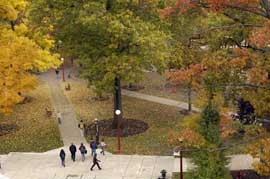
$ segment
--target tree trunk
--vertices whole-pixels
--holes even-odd
[[[261,0],[261,4],[265,10],[266,14],[266,17],[269,18],[270,16],[270,4],[268,0]]]
[[[118,118],[119,118],[121,128],[122,126],[123,128],[122,119],[123,113],[122,109],[121,88],[121,81],[120,77],[116,77],[115,80],[114,84],[115,88],[114,95],[114,109],[113,114],[114,112],[114,117],[112,125],[112,128],[117,128]],[[116,110],[120,110],[121,112],[121,113],[118,117],[115,113]]]
[[[139,7],[142,8],[144,4],[144,0],[138,0]]]
[[[228,86],[226,86],[223,92],[224,100],[224,105],[223,103],[224,107],[228,107],[229,105],[230,95],[230,91],[228,90],[230,90]]]
[[[190,86],[188,89],[188,111],[192,111],[192,107],[191,96],[192,90]]]

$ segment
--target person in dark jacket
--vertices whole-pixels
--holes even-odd
[[[65,167],[65,153],[63,149],[62,148],[59,155],[60,157],[62,166]]]
[[[85,155],[87,152],[86,148],[83,144],[82,142],[81,145],[79,148],[80,152],[81,152],[82,160],[83,162],[85,159]]]
[[[99,162],[101,161],[97,159],[97,155],[95,152],[93,159],[93,164],[90,170],[92,171],[95,165],[97,165],[99,169],[100,171],[101,169],[101,168],[98,162]]]
[[[96,142],[94,141],[91,146],[92,154],[92,156],[95,154],[98,147]]]
[[[77,151],[76,146],[72,143],[70,147],[69,148],[69,149],[71,153],[71,158],[73,161],[74,162],[75,162],[75,158],[76,152]]]
[[[55,71],[57,78],[58,80],[59,76],[59,70],[57,68]]]

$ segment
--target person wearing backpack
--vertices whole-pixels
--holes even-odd
[[[69,148],[69,149],[71,153],[71,158],[73,161],[74,162],[75,162],[76,150],[77,152],[76,146],[72,143],[70,147]]]
[[[59,76],[59,70],[57,68],[55,71],[57,78],[58,80]]]
[[[80,124],[79,122],[78,126],[80,130],[81,136],[84,137],[84,133],[85,125],[83,121],[84,120],[80,120]]]
[[[65,166],[65,155],[66,155],[63,149],[62,148],[59,155],[61,160],[61,164],[64,168]]]
[[[85,155],[87,152],[86,148],[83,144],[82,142],[81,145],[81,146],[79,147],[80,153],[81,151],[82,161],[85,161]]]
[[[98,147],[95,141],[94,141],[90,144],[91,152],[92,157],[94,154],[96,154],[96,151]]]

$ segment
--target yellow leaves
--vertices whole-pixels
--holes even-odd
[[[20,11],[24,11],[27,4],[28,3],[27,0],[0,0],[0,18],[5,19],[3,20],[13,21],[17,19],[17,15],[19,12]]]
[[[50,103],[49,93],[49,89],[47,85],[42,84],[37,87],[37,89],[26,94],[34,99],[29,103],[24,104],[16,106],[12,115],[4,116],[0,120],[0,125],[6,124],[15,127],[15,129],[3,136],[0,135],[0,153],[8,153],[13,151],[44,152],[61,146],[62,144],[58,128],[54,118],[48,118],[45,114],[45,108],[48,107],[49,109],[53,109]]]
[[[25,35],[27,33],[28,29],[26,25],[22,23],[18,25],[17,25],[15,29],[16,34],[19,36]]]
[[[10,21],[18,19],[17,18],[17,13],[14,7],[10,1],[4,0],[0,0],[0,18],[2,18],[2,19]]]
[[[33,38],[38,45],[47,50],[51,49],[55,44],[54,38],[53,40],[52,37],[48,35],[44,35],[40,33],[35,33],[33,36]]]
[[[254,107],[257,110],[255,111],[258,116],[262,116],[270,111],[270,91],[268,90],[263,89],[259,88],[259,89],[255,91],[251,90],[244,90],[243,89],[242,94],[244,98],[245,99],[251,102],[251,103]]]
[[[253,147],[251,150],[252,150],[251,154],[253,154],[253,157],[259,157],[259,161],[253,163],[253,167],[254,167],[257,173],[263,176],[269,176],[270,172],[270,155],[269,157],[270,149],[270,140],[269,138],[265,138],[260,140],[259,141],[259,145],[257,145],[258,148]]]
[[[198,124],[200,120],[201,117],[200,114],[192,114],[194,115],[186,116],[183,118],[183,122],[180,123],[180,127],[194,129],[194,130],[198,129],[199,124]]]
[[[180,132],[170,131],[168,137],[170,144],[172,144],[177,146],[188,147],[192,147],[199,148],[205,145],[206,143],[205,139],[197,132],[189,128],[183,128]]]
[[[57,55],[52,55],[47,51],[40,48],[31,40],[23,36],[24,32],[22,32],[28,30],[24,25],[20,25],[15,29],[19,30],[15,32],[11,30],[5,29],[0,29],[0,75],[0,95],[2,99],[0,101],[0,113],[4,113],[11,112],[11,108],[23,99],[18,95],[18,92],[27,92],[35,88],[37,84],[37,80],[29,71],[33,70],[44,71],[49,68],[56,67],[61,63]]]

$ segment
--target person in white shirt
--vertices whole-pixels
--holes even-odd
[[[104,155],[105,155],[105,148],[106,144],[104,140],[105,139],[102,139],[100,144],[101,152],[100,153]]]

